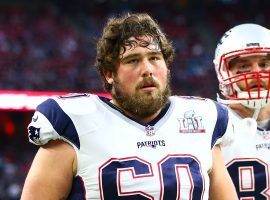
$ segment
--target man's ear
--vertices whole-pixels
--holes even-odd
[[[108,83],[111,84],[113,83],[113,73],[110,71],[103,69],[103,74]]]

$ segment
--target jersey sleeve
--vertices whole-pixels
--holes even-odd
[[[212,143],[212,147],[218,144],[219,144],[222,146],[227,146],[231,144],[234,140],[234,125],[232,122],[232,115],[229,111],[227,107],[221,104],[214,101],[215,105],[216,105],[217,115],[217,119],[213,134]]]
[[[50,140],[62,139],[77,147],[79,150],[80,146],[79,137],[77,131],[73,122],[70,117],[66,114],[56,100],[52,99],[48,99],[42,103],[37,107],[36,111],[33,116],[32,120],[28,127],[28,133],[29,141],[37,145],[41,145],[45,144]]]
[[[36,111],[33,116],[32,119],[31,123],[28,126],[28,137],[30,142],[36,145],[42,145],[46,144],[49,140],[53,140],[60,139],[60,138],[59,134],[55,131],[53,127],[50,123],[48,119],[41,113],[38,111]]]

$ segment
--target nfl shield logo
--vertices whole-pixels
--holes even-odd
[[[262,136],[264,140],[269,140],[270,138],[270,132],[268,131],[263,131]]]
[[[155,131],[153,126],[149,125],[145,127],[146,134],[147,136],[151,136],[155,135]]]

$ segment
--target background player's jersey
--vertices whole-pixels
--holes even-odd
[[[151,199],[208,199],[209,181],[208,173],[212,164],[212,150],[215,144],[230,142],[231,127],[228,118],[227,108],[210,100],[190,98],[170,97],[170,103],[168,109],[164,111],[150,124],[143,124],[125,115],[111,104],[109,100],[93,95],[75,95],[73,96],[50,99],[39,105],[28,128],[30,141],[36,144],[41,145],[51,140],[62,139],[70,143],[76,151],[78,164],[77,174],[74,179],[70,199],[98,199],[113,200],[127,198],[132,200]]]
[[[230,146],[222,148],[226,165],[229,172],[236,188],[238,195],[239,199],[269,200],[270,200],[269,182],[270,148],[270,131],[266,131],[258,129],[256,122],[249,118],[245,119],[244,120],[238,117],[239,116],[232,111],[233,115],[233,121],[235,128],[235,138],[234,143]]]

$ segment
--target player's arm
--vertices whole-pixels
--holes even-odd
[[[76,156],[75,151],[72,146],[65,142],[58,140],[53,140],[41,147],[38,151],[34,159],[31,167],[26,179],[22,193],[21,200],[40,200],[47,199],[45,200],[65,199],[67,198],[71,189],[73,177],[76,171]]]
[[[211,171],[209,175],[210,177],[210,184],[209,199],[212,200],[236,200],[238,199],[237,194],[232,181],[226,168],[224,162],[222,153],[219,145],[216,145],[213,150],[213,166]]]

